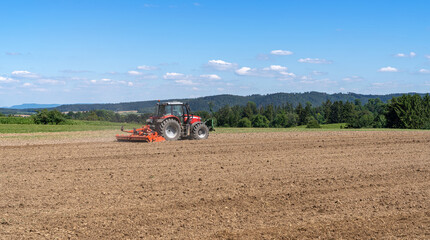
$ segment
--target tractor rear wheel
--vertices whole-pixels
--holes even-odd
[[[207,126],[203,123],[199,123],[201,124],[196,124],[193,128],[191,134],[191,138],[197,140],[207,139],[209,134],[209,130]]]
[[[159,130],[160,128],[160,133],[167,141],[171,141],[178,140],[181,134],[181,127],[179,123],[175,120],[171,118],[163,121],[160,125]]]

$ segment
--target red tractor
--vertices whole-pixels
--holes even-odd
[[[187,103],[177,102],[166,102],[162,103],[158,102],[156,106],[156,110],[155,115],[150,117],[147,121],[148,124],[139,129],[135,129],[127,131],[121,130],[125,132],[131,133],[131,135],[116,135],[117,141],[143,141],[147,142],[172,141],[180,139],[194,139],[198,140],[203,139],[207,139],[209,134],[209,127],[202,121],[201,117],[192,114]],[[213,123],[209,126],[213,129]]]

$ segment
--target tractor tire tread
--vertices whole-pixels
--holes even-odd
[[[209,129],[206,125],[206,124],[203,123],[199,123],[195,125],[191,131],[191,139],[198,140],[207,139],[209,135]],[[199,136],[199,131],[202,130],[206,133],[205,134],[203,137]]]
[[[181,126],[178,121],[172,118],[171,118],[164,120],[159,126],[159,130],[158,130],[161,136],[165,138],[168,141],[174,141],[179,139],[181,135]],[[176,136],[172,138],[169,138],[166,133],[166,128],[171,125],[172,125],[176,128],[177,132]]]

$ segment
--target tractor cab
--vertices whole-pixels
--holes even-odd
[[[163,118],[166,116],[174,116],[176,117],[183,122],[184,118],[189,115],[190,110],[188,104],[185,104],[181,102],[167,102],[165,103],[158,103],[156,109],[155,115],[154,116],[158,118]]]
[[[164,119],[173,117],[175,118],[182,124],[193,124],[193,123],[201,121],[201,118],[192,114],[191,113],[189,105],[187,103],[177,102],[164,102],[162,103],[157,103],[156,107],[155,114],[153,117],[154,120],[159,119],[157,120]]]

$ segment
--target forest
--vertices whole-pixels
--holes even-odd
[[[295,106],[296,106],[300,103],[304,106],[308,101],[314,106],[318,106],[322,103],[328,100],[335,102],[335,101],[352,102],[358,99],[365,103],[370,99],[378,98],[384,102],[386,102],[393,97],[397,97],[404,94],[371,95],[367,95],[352,93],[339,93],[329,94],[321,92],[306,92],[302,93],[276,93],[263,95],[255,94],[247,96],[240,96],[227,94],[186,99],[166,99],[165,102],[174,101],[187,102],[193,111],[210,111],[209,106],[211,102],[213,111],[217,111],[226,105],[233,106],[239,105],[244,106],[249,102],[253,102],[258,106],[265,106],[272,104],[278,106],[288,102]],[[157,102],[156,100],[150,101],[129,102],[119,103],[97,104],[82,104],[62,105],[54,108],[62,112],[75,111],[86,111],[102,109],[116,111],[123,111],[136,110],[142,113],[152,113],[154,107]],[[424,96],[424,94],[420,94],[420,96]]]
[[[342,123],[346,123],[346,128],[392,128],[415,129],[430,129],[430,98],[428,94],[423,96],[417,94],[413,95],[406,94],[398,97],[394,97],[386,103],[378,98],[370,99],[363,105],[359,98],[352,101],[333,101],[327,100],[315,107],[309,101],[305,104],[300,103],[296,106],[288,102],[276,106],[272,104],[264,106],[258,106],[255,102],[249,101],[245,106],[237,105],[231,106],[227,104],[215,111],[198,111],[194,113],[204,119],[214,118],[216,126],[227,127],[252,127],[263,128],[268,127],[285,128],[303,125],[310,127],[317,127],[321,124]],[[121,115],[109,110],[94,110],[85,112],[70,112],[65,115],[65,118],[72,119],[96,121],[129,122],[144,123],[151,113]]]

